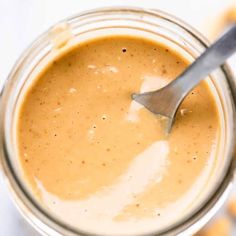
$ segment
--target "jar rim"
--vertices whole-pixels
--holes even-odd
[[[10,186],[17,198],[21,201],[18,205],[20,205],[21,211],[27,211],[21,209],[31,207],[31,212],[30,217],[39,219],[41,221],[49,227],[52,227],[57,233],[57,226],[63,227],[63,230],[68,229],[67,233],[83,235],[94,235],[87,232],[83,232],[70,226],[50,215],[40,206],[37,203],[28,193],[15,173],[14,169],[10,160],[8,157],[10,155],[9,148],[6,142],[5,137],[7,130],[4,129],[5,111],[4,107],[6,104],[5,99],[8,99],[5,95],[5,88],[2,93],[0,113],[1,112],[3,118],[1,120],[0,129],[3,135],[0,138],[1,144],[3,148],[3,152],[2,165],[10,184]],[[110,7],[108,8],[99,8],[87,11],[77,14],[62,21],[70,24],[73,26],[76,20],[86,20],[97,14],[116,13],[125,13],[129,14],[133,13],[138,14],[145,14],[149,16],[161,18],[181,28],[201,43],[205,49],[210,43],[198,32],[190,26],[173,16],[163,11],[129,7]],[[179,232],[181,226],[183,230],[187,230],[190,224],[195,224],[198,218],[205,214],[206,216],[206,208],[210,213],[214,211],[213,206],[219,203],[218,199],[230,190],[234,168],[233,157],[230,164],[229,163],[228,171],[223,181],[217,189],[215,195],[212,196],[212,199],[209,199],[205,206],[202,206],[196,214],[191,216],[192,221],[184,219],[173,226],[170,227],[166,230],[158,231],[148,235],[161,235],[175,232]],[[51,31],[51,28],[37,39],[31,45],[20,57],[20,58],[13,67],[13,69],[8,78],[6,84],[11,84],[12,79],[19,70],[27,56],[35,50],[41,50],[41,48],[50,47],[48,40],[48,35]],[[226,63],[221,69],[225,76],[231,90],[233,102],[235,107],[236,101],[235,84],[232,81],[232,74]],[[50,220],[51,226],[45,221]],[[34,220],[34,227],[37,220]],[[35,226],[40,228],[39,224]],[[211,216],[208,213],[208,218]],[[54,24],[58,26],[58,23]]]

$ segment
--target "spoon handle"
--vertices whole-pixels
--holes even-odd
[[[236,50],[236,24],[231,29],[213,44],[199,57],[188,67],[188,69],[183,72],[178,78],[168,85],[178,87],[178,91],[184,96],[200,82],[204,78],[208,75],[215,69],[224,63]]]

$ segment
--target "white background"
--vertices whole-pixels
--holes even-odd
[[[173,14],[184,20],[202,32],[207,34],[207,26],[209,22],[234,2],[236,7],[236,2],[232,0],[111,0],[25,0],[0,0],[0,91],[2,85],[15,61],[23,50],[40,34],[56,22],[68,16],[81,11],[98,7],[111,6],[135,6],[149,8],[154,8],[163,10]],[[3,176],[0,172],[0,236],[34,236],[39,235],[27,225],[17,211],[11,200]]]

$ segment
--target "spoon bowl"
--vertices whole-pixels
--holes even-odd
[[[166,86],[160,89],[155,91],[138,94],[132,94],[131,98],[142,105],[156,115],[160,115],[166,117],[168,121],[167,130],[169,133],[174,123],[176,113],[179,107],[184,99],[193,88],[202,80],[207,76],[215,69],[224,63],[236,50],[236,25],[234,25],[228,31],[213,44],[201,55],[181,74],[174,80]]]

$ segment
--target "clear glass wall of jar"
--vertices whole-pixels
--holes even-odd
[[[15,129],[17,105],[28,86],[32,81],[36,73],[59,53],[62,53],[76,43],[99,36],[110,35],[137,35],[161,42],[173,48],[192,61],[202,53],[209,43],[197,32],[185,23],[165,13],[159,11],[134,8],[107,8],[105,9],[99,9],[79,14],[58,23],[41,36],[25,51],[16,63],[9,76],[2,93],[1,102],[0,128],[1,158],[2,166],[12,194],[16,204],[23,215],[38,231],[45,235],[94,235],[94,231],[86,232],[67,224],[54,216],[40,205],[38,201],[34,198],[23,177],[16,151]],[[220,112],[220,116],[222,129],[222,135],[218,161],[215,168],[208,193],[188,215],[185,215],[177,221],[158,231],[149,232],[145,235],[175,235],[180,234],[191,235],[201,228],[215,213],[224,202],[231,187],[234,170],[235,140],[235,125],[236,127],[235,116],[236,92],[233,77],[227,65],[226,64],[212,73],[207,80],[210,87],[217,101],[217,105]]]

